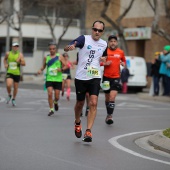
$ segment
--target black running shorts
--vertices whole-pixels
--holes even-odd
[[[14,82],[19,83],[20,79],[20,75],[14,75],[10,73],[7,73],[6,75],[6,79],[10,78],[13,79]]]
[[[103,81],[101,82],[108,81],[110,82],[110,89],[108,90],[104,90],[105,93],[110,93],[111,90],[120,91],[121,89],[120,78],[110,78],[103,76]]]
[[[99,94],[100,87],[100,83],[101,79],[99,78],[93,78],[95,79],[87,80],[81,80],[75,79],[76,96],[76,97],[78,101],[82,101],[86,99],[85,98],[86,92],[89,92],[89,95],[94,95],[98,96]]]
[[[46,88],[50,87],[54,87],[52,88],[56,90],[61,90],[62,88],[62,82],[55,82],[47,81],[46,84]]]

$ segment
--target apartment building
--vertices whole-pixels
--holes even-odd
[[[49,25],[40,16],[41,12],[45,11],[48,16],[49,20],[53,22],[57,22],[54,32],[57,41],[62,33],[63,33],[64,27],[68,22],[69,18],[66,13],[62,13],[62,9],[59,15],[54,7],[42,3],[41,6],[34,5],[30,7],[30,9],[24,14],[23,21],[21,25],[22,38],[23,42],[23,53],[25,57],[26,63],[26,67],[24,67],[24,74],[32,74],[36,73],[39,68],[40,68],[42,64],[43,58],[48,52],[48,42],[52,41],[52,37]],[[10,27],[6,21],[0,24],[0,55],[1,59],[0,68],[1,72],[5,72],[3,61],[5,53],[7,49],[8,41],[10,45],[9,50],[10,50],[12,42],[19,42],[20,33]],[[61,40],[60,47],[58,50],[61,53],[63,53],[63,47],[74,38],[79,36],[81,31],[80,28],[80,16],[73,20],[68,29]],[[20,0],[6,0],[1,4],[0,8],[11,12],[11,16],[9,16],[14,18],[15,24],[18,28],[18,21],[15,10],[21,9]],[[70,52],[69,53],[71,60],[76,60],[76,51]],[[27,8],[27,6],[24,6],[25,11]],[[3,18],[2,14],[0,17]],[[56,12],[58,16],[56,16]]]
[[[154,52],[158,51],[162,51],[164,45],[170,44],[169,43],[169,42],[163,38],[153,33],[151,28],[154,17],[154,13],[150,6],[149,5],[147,0],[135,0],[131,8],[122,21],[122,24],[124,28],[124,32],[125,40],[126,40],[129,51],[129,55],[134,56],[140,56],[145,58],[146,62],[151,62],[154,56]],[[103,9],[103,1],[101,0],[87,0],[86,3],[86,27],[87,31],[91,29],[91,25],[94,20],[99,19],[105,22],[106,26],[104,37],[106,40],[108,36],[110,34],[116,34],[116,29],[112,28],[110,24],[101,17],[101,13]],[[121,15],[128,6],[131,0],[111,0],[109,7],[107,11],[107,16],[114,21]],[[166,18],[164,1],[159,0],[158,3],[158,8],[160,16],[159,25],[162,28],[166,30],[164,31],[170,32],[170,21]]]

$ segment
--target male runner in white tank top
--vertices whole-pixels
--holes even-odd
[[[77,38],[64,48],[64,51],[68,52],[69,51],[74,50],[76,47],[80,49],[78,53],[78,62],[75,79],[76,94],[76,98],[77,100],[75,106],[75,134],[77,138],[81,138],[82,134],[82,130],[81,121],[80,117],[85,100],[86,91],[87,92],[88,92],[90,96],[90,100],[89,111],[87,118],[87,127],[83,140],[85,142],[92,142],[92,135],[91,130],[96,116],[97,110],[98,94],[99,96],[100,84],[101,76],[100,63],[101,61],[105,62],[105,57],[101,57],[107,46],[107,42],[101,39],[100,39],[103,33],[105,26],[103,22],[101,21],[95,21],[92,26],[92,34],[90,35],[82,35]]]

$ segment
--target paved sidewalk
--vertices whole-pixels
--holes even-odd
[[[148,143],[154,147],[155,149],[160,150],[161,150],[170,154],[170,138],[168,138],[165,136],[164,136],[162,131],[159,132],[155,134],[150,136],[148,140]]]
[[[148,100],[156,101],[165,102],[169,102],[170,104],[170,97],[162,96],[150,96],[148,91],[148,93],[146,92],[142,92],[144,93],[138,93],[138,97],[141,99]]]

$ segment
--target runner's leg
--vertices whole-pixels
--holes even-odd
[[[92,126],[93,126],[97,111],[98,96],[94,95],[90,95],[89,100],[89,104],[90,108],[89,106],[89,112],[87,118],[87,129],[90,129],[91,131]]]
[[[53,86],[52,88],[51,86],[47,88],[48,96],[48,101],[50,109],[54,108],[53,107],[53,95],[52,97],[53,93]]]
[[[11,95],[11,90],[13,83],[13,79],[11,78],[7,78],[6,81],[6,87],[8,95]]]
[[[65,84],[66,80],[63,80],[62,85],[62,91],[61,95],[64,96]]]
[[[70,87],[71,83],[71,79],[67,79],[66,81],[67,89],[67,100],[70,100],[70,96],[71,88]]]
[[[14,82],[14,88],[13,95],[13,99],[15,99],[18,92],[19,83],[18,82]]]

